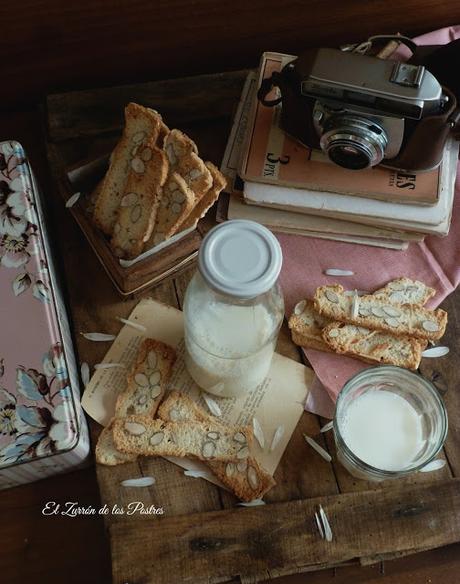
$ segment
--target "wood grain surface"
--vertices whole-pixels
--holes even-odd
[[[389,562],[379,560],[389,557],[385,550],[412,550],[453,541],[458,527],[458,517],[452,505],[457,500],[458,485],[448,477],[449,469],[428,478],[433,483],[401,486],[393,484],[381,499],[362,481],[350,481],[340,474],[340,466],[326,464],[301,439],[301,430],[315,436],[323,422],[315,416],[305,413],[291,440],[276,477],[279,485],[265,498],[271,507],[293,506],[311,514],[312,497],[317,497],[338,519],[338,534],[348,534],[359,526],[362,517],[340,509],[339,488],[357,506],[363,501],[386,501],[389,506],[380,508],[380,515],[373,515],[373,504],[363,508],[366,527],[386,516],[397,534],[389,537],[383,529],[375,536],[370,528],[346,549],[336,556],[336,547],[328,548],[319,539],[312,548],[319,558],[313,568],[328,568],[307,576],[282,576],[279,584],[297,584],[301,582],[341,584],[382,581],[386,584],[416,584],[430,582],[456,583],[460,560],[460,546],[456,545]],[[97,506],[100,502],[94,479],[94,468],[28,485],[2,493],[0,501],[0,573],[7,584],[28,581],[55,583],[107,583],[111,581],[107,544],[102,536],[102,520],[98,518],[44,518],[40,511],[48,500],[74,500]],[[135,301],[122,301],[113,288],[74,220],[49,182],[39,115],[33,111],[28,114],[0,116],[2,139],[14,137],[24,144],[40,181],[44,186],[50,209],[56,249],[60,257],[68,293],[80,359],[92,365],[101,360],[107,349],[103,343],[91,343],[78,334],[83,329],[118,333],[117,316],[127,317]],[[165,524],[170,527],[186,520],[187,514],[220,513],[230,517],[260,510],[234,510],[235,497],[201,480],[185,478],[181,470],[163,460],[146,459],[135,465],[122,465],[115,475],[102,467],[98,469],[102,501],[128,502],[134,494],[119,488],[120,477],[127,478],[133,472],[161,477],[155,488],[134,495],[150,504],[160,504],[167,509]],[[452,472],[457,475],[460,425],[457,420],[459,395],[455,390],[460,352],[456,333],[459,325],[458,292],[447,300],[450,318],[446,342],[452,348],[450,357],[430,365],[431,372],[450,389],[445,396],[451,416],[451,425],[446,450]],[[133,579],[140,550],[130,545],[123,551],[122,544],[134,541],[134,536],[125,539],[125,530],[132,534],[139,528],[149,538],[156,537],[158,523],[152,518],[129,523],[112,518],[107,525],[114,534],[122,534],[122,539],[112,538],[116,557],[132,558],[124,562],[115,558],[114,581],[134,583],[157,581],[154,567],[149,576]],[[212,160],[220,160],[229,120],[212,122],[207,128],[191,125],[188,131]],[[232,550],[236,559],[244,555],[244,542],[256,555],[257,569],[268,552],[270,576],[282,575],[284,568],[276,563],[281,558],[271,551],[276,532],[251,543],[250,538],[242,539]],[[179,307],[192,269],[182,275],[155,288],[151,296]],[[294,539],[292,554],[287,556],[293,570],[305,570],[307,566],[294,560],[300,548],[294,536],[307,537],[295,522],[301,520],[287,513],[288,520],[277,524],[282,535],[289,532]],[[106,138],[99,140],[82,141],[68,148],[69,157],[97,151]],[[370,567],[332,567],[355,552],[378,564]],[[299,360],[299,354],[289,341],[284,327],[277,350]],[[192,532],[207,537],[215,524],[202,521],[191,526]],[[396,517],[395,496],[411,496],[405,513]],[[231,581],[248,582],[254,580],[255,572],[249,568],[244,575]],[[425,531],[435,510],[441,523],[434,529]],[[201,543],[195,553],[204,568],[212,555],[201,560]],[[387,547],[373,544],[374,537],[387,537]],[[205,231],[213,224],[209,217],[201,228]],[[241,520],[236,534],[249,527]],[[94,424],[91,429],[94,438],[100,429]],[[308,557],[310,543],[300,550]],[[178,581],[169,567],[170,582]],[[258,571],[257,578],[268,576],[268,572]],[[264,551],[265,537],[272,547]],[[181,538],[175,537],[174,545],[181,546]],[[275,515],[268,514],[271,521],[279,521]],[[205,541],[203,554],[210,554]],[[421,530],[418,521],[426,519]],[[219,571],[218,561],[211,566]],[[447,528],[448,509],[451,517]]]
[[[296,53],[307,47],[359,40],[371,34],[400,32],[414,34],[460,21],[460,2],[444,0],[407,0],[403,3],[387,0],[281,0],[250,1],[189,0],[94,0],[90,3],[66,2],[59,0],[22,0],[19,13],[11,4],[3,2],[0,11],[2,30],[0,45],[2,60],[2,76],[8,84],[8,90],[2,93],[2,108],[33,102],[47,93],[77,88],[106,86],[135,81],[161,79],[255,66],[262,51],[271,50]]]
[[[245,516],[236,507],[235,496],[204,481],[185,477],[182,470],[160,459],[145,458],[117,467],[96,467],[102,500],[110,506],[127,504],[134,496],[146,506],[164,507],[165,518],[145,516],[128,517],[108,515],[105,520],[111,539],[114,582],[169,582],[172,556],[179,558],[180,571],[176,581],[225,582],[237,575],[243,583],[319,567],[334,566],[358,558],[362,565],[380,562],[434,546],[446,544],[456,540],[457,523],[451,513],[456,507],[454,469],[448,465],[439,472],[413,475],[404,479],[377,484],[354,479],[336,461],[335,448],[331,435],[320,435],[319,430],[324,421],[313,415],[303,414],[274,477],[278,484],[264,497],[270,508],[260,508]],[[175,83],[152,82],[127,89],[115,88],[48,97],[47,106],[50,147],[59,152],[70,165],[84,152],[85,157],[101,148],[111,132],[120,125],[122,107],[119,94],[142,96],[149,105],[167,104],[166,97]],[[201,119],[206,111],[194,112],[191,125],[186,127],[205,155],[216,161],[221,160],[232,113],[237,101],[232,83],[226,82],[226,74],[179,81],[182,89],[196,103],[196,91],[206,94],[205,81],[220,88],[214,95],[217,102],[226,104],[225,108],[216,108],[222,118]],[[78,289],[79,257],[70,257],[66,265],[71,305],[80,330],[100,330],[114,333],[119,329],[115,316],[127,317],[135,302],[104,302],[104,309],[89,313],[87,308],[103,302],[102,296],[94,300],[94,291]],[[320,501],[333,506],[336,519],[351,505],[354,519],[345,511],[338,524],[348,526],[332,547],[319,539],[315,543],[303,541],[296,522],[299,514],[310,513]],[[153,290],[151,296],[181,309],[186,287],[193,272],[192,268]],[[445,359],[428,363],[426,374],[435,380],[442,392],[453,380]],[[155,488],[140,491],[120,487],[123,479],[147,475],[156,477]],[[410,529],[398,529],[398,538],[394,537],[394,503],[402,500],[411,520]],[[333,464],[327,463],[305,444],[303,432],[313,436],[333,455]],[[300,357],[284,325],[276,350],[298,361]],[[76,339],[81,353],[92,366],[100,356],[89,352],[91,343],[80,337]],[[431,522],[434,526],[440,513],[447,524],[424,533],[423,526]],[[287,545],[268,539],[273,531],[281,534]],[[105,130],[98,114],[102,103],[106,103]],[[209,215],[201,225],[202,234],[214,224]],[[248,517],[249,526],[234,531],[242,517]],[[378,535],[371,537],[368,525],[375,522]],[[247,559],[239,563],[234,553],[237,549]],[[208,526],[217,526],[218,536],[209,533]],[[206,106],[214,111],[212,98],[208,96]],[[454,450],[458,436],[455,427],[452,436]],[[231,78],[241,84],[241,75],[231,74]],[[209,551],[207,541],[220,541]],[[99,430],[94,424],[92,433],[96,439]],[[378,505],[391,501],[386,511]],[[300,500],[306,508],[300,512],[297,505]],[[455,345],[450,324],[449,340]],[[181,115],[175,112],[173,103],[170,116]],[[426,503],[429,494],[436,503]],[[251,538],[258,542],[256,553]],[[229,534],[230,544],[224,538],[224,532]],[[96,274],[90,274],[91,281],[96,281]],[[145,552],[145,537],[149,543]]]
[[[374,490],[272,504],[269,508],[260,507],[157,518],[154,527],[148,521],[119,523],[111,526],[114,584],[129,582],[151,582],[157,584],[170,584],[172,568],[177,582],[197,584],[227,582],[230,574],[240,576],[242,580],[257,582],[267,577],[272,578],[288,573],[302,571],[303,566],[329,565],[371,554],[417,549],[422,536],[428,546],[444,545],[460,539],[460,522],[451,522],[452,510],[460,505],[459,479],[437,483],[435,490],[429,485],[407,488],[382,489],[377,496]],[[319,536],[314,516],[321,504],[328,517],[333,534],[332,542],[326,543]]]

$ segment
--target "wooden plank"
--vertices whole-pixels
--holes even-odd
[[[441,305],[448,313],[449,320],[446,332],[439,344],[445,345],[450,348],[450,353],[443,358],[423,360],[420,370],[427,378],[432,380],[436,385],[445,399],[449,420],[449,429],[445,447],[445,452],[451,469],[455,477],[460,477],[460,395],[458,390],[460,362],[460,344],[458,331],[460,327],[460,313],[458,308],[460,301],[460,290],[456,289]]]
[[[344,561],[357,557],[413,549],[422,544],[426,547],[436,547],[457,541],[460,537],[460,520],[452,520],[452,512],[460,503],[460,479],[454,479],[439,483],[434,490],[429,484],[410,489],[390,489],[377,494],[371,491],[274,504],[269,507],[259,507],[175,517],[166,517],[149,521],[120,523],[112,527],[112,557],[114,584],[125,582],[152,582],[156,584],[171,583],[171,566],[175,581],[198,584],[224,581],[236,575],[262,580],[278,569],[297,571],[302,567]],[[320,503],[326,512],[333,532],[333,540],[329,543],[319,538],[313,515]]]
[[[96,89],[59,94],[52,94],[47,96],[48,124],[48,133],[51,141],[57,141],[120,131],[124,124],[124,109],[127,103],[133,101],[158,110],[169,124],[178,126],[221,117],[229,117],[238,102],[248,70],[230,72],[138,84]]]

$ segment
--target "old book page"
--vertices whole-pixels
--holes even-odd
[[[145,333],[127,324],[123,327],[104,358],[104,363],[117,363],[122,366],[97,370],[87,386],[82,401],[82,406],[89,415],[102,425],[106,425],[114,414],[117,395],[124,389],[126,374],[134,360],[138,346],[144,337],[154,338],[173,346],[177,352],[177,360],[173,370],[168,389],[173,389],[186,393],[201,405],[205,410],[209,411],[200,389],[189,376],[184,364],[183,316],[181,311],[150,299],[145,299],[140,301],[129,317],[130,322],[146,327]],[[304,404],[314,377],[313,371],[301,364],[275,353],[269,374],[265,381],[254,390],[239,398],[222,398],[211,396],[222,412],[220,419],[224,422],[243,425],[252,423],[253,417],[257,418],[262,428],[265,439],[264,449],[255,441],[253,454],[269,473],[273,474],[304,409]],[[204,470],[209,474],[208,468],[197,461],[173,458],[173,462],[187,469]],[[271,451],[270,447],[275,433],[280,426],[284,427],[284,432],[277,446]],[[218,484],[211,474],[209,479]]]

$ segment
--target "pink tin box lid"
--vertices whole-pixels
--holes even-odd
[[[78,404],[78,383],[71,340],[66,315],[50,253],[39,195],[22,146],[14,141],[0,142],[0,469],[65,452],[74,448],[79,440],[81,410]]]

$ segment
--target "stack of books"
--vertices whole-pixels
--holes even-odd
[[[415,174],[386,169],[381,166],[365,170],[353,171],[336,166],[320,152],[308,148],[283,132],[279,125],[281,106],[270,108],[258,102],[256,93],[262,79],[279,70],[295,56],[276,53],[264,53],[258,73],[251,73],[246,81],[227,146],[221,169],[228,181],[228,196],[220,200],[217,215],[218,220],[233,219],[253,219],[276,231],[396,249],[406,249],[409,243],[423,241],[425,235],[447,236],[451,219],[459,144],[452,140],[447,143],[442,164],[436,170]]]

